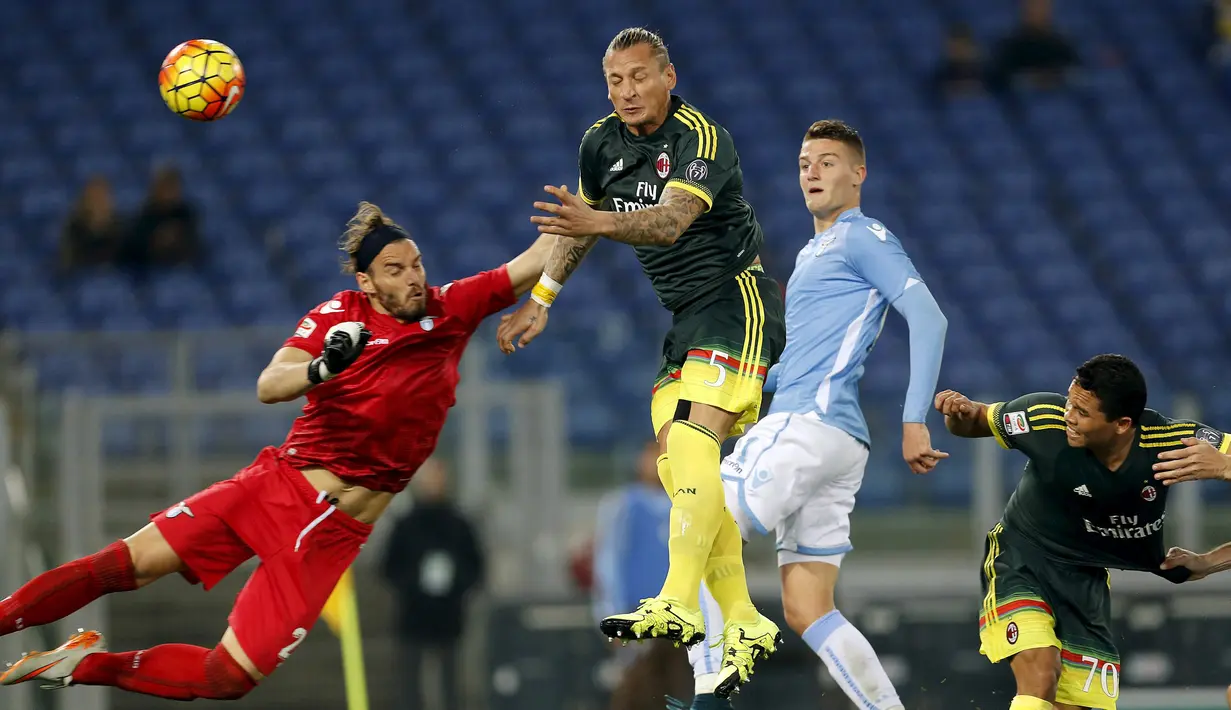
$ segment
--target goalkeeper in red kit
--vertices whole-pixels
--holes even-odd
[[[436,288],[427,285],[422,256],[409,234],[369,203],[361,203],[345,234],[343,246],[359,289],[341,292],[306,315],[257,380],[257,395],[263,403],[286,402],[306,395],[306,405],[281,447],[267,447],[247,469],[155,515],[141,531],[96,553],[40,575],[0,602],[0,636],[56,621],[106,594],[136,590],[174,572],[208,590],[253,555],[262,561],[238,597],[219,645],[212,649],[175,643],[127,653],[107,652],[101,633],[83,631],[55,650],[26,655],[0,676],[2,686],[34,680],[49,688],[96,684],[176,700],[242,698],[286,660],[303,640],[344,571],[351,565],[376,521],[434,449],[459,382],[458,363],[468,341],[483,319],[515,303],[538,280],[556,237],[546,236],[504,266]]]

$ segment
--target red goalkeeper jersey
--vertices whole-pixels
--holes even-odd
[[[344,291],[309,312],[283,346],[301,349],[315,357],[321,354],[327,331],[335,324],[352,321],[362,322],[373,333],[360,357],[340,375],[309,390],[307,402],[278,453],[295,467],[321,466],[348,483],[379,491],[400,492],[435,448],[449,408],[454,404],[459,377],[458,367],[464,348],[483,319],[517,302],[506,268],[502,266],[428,291],[425,318],[406,324],[375,310],[361,291]]]

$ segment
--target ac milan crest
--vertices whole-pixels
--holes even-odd
[[[1157,490],[1151,485],[1146,485],[1141,492],[1141,496],[1145,501],[1152,502],[1157,498]]]
[[[1019,636],[1019,630],[1016,622],[1010,622],[1006,628],[1006,640],[1011,645],[1015,644]]]
[[[659,177],[665,179],[669,176],[671,168],[671,163],[669,155],[665,152],[662,152],[657,158],[655,163],[656,171]]]

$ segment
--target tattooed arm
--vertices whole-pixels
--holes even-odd
[[[683,189],[667,187],[659,204],[645,209],[620,213],[603,213],[611,216],[606,221],[610,226],[601,232],[602,236],[618,242],[635,246],[669,246],[675,242],[700,214],[706,211],[707,205],[702,199]]]
[[[634,246],[667,246],[675,242],[694,220],[708,208],[705,201],[687,190],[669,187],[664,190],[661,202],[657,205],[640,210],[619,213],[596,210],[566,188],[549,186],[545,190],[558,199],[561,203],[535,202],[535,208],[547,212],[549,216],[536,215],[531,218],[541,233],[555,234],[565,238],[560,241],[576,247],[588,240],[589,244],[576,257],[565,258],[559,245],[549,264],[547,274],[552,276],[551,267],[559,262],[561,270],[572,263],[565,276],[576,266],[592,244],[595,235]]]
[[[565,282],[597,242],[598,237],[594,236],[586,237],[571,237],[559,236],[543,270],[544,274],[561,284]]]

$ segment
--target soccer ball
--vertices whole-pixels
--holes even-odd
[[[239,103],[244,93],[245,75],[241,62],[234,52],[222,43],[207,39],[196,39],[179,44],[165,58],[159,74],[159,86],[163,100],[172,111],[186,118],[199,121],[214,121],[227,116]]]

